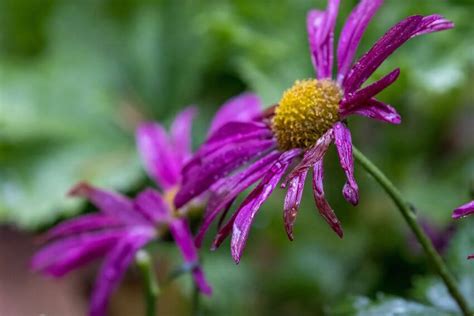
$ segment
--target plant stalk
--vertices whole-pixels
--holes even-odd
[[[143,287],[145,295],[145,316],[156,316],[157,298],[159,294],[159,289],[154,270],[151,258],[147,251],[142,249],[136,255],[135,260],[138,267],[142,275],[143,283]]]

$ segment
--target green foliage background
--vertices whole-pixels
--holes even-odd
[[[189,104],[198,104],[200,113],[194,128],[195,145],[202,141],[212,114],[226,99],[245,90],[256,91],[268,105],[277,102],[281,93],[296,80],[313,76],[306,39],[305,16],[308,9],[325,7],[325,1],[296,0],[270,1],[237,0],[233,1],[137,1],[0,0],[0,209],[0,221],[31,231],[43,230],[59,219],[85,211],[84,205],[65,196],[70,186],[81,180],[131,193],[148,184],[135,150],[133,130],[139,120],[154,119],[168,124],[179,110]],[[344,180],[333,149],[326,159],[327,193],[345,228],[345,238],[341,241],[326,226],[315,211],[311,193],[307,190],[296,226],[294,243],[287,241],[282,222],[282,192],[277,192],[261,211],[254,226],[242,263],[237,267],[232,264],[226,243],[216,254],[203,250],[206,271],[212,280],[216,294],[205,302],[208,314],[313,315],[330,306],[348,305],[378,308],[377,301],[399,304],[374,295],[378,292],[388,293],[385,297],[410,295],[430,309],[440,307],[422,293],[436,281],[412,282],[429,271],[421,257],[407,245],[407,231],[394,207],[378,186],[360,170],[355,170],[361,189],[361,204],[355,208],[345,203],[339,194]],[[408,15],[439,13],[456,22],[456,29],[414,39],[394,54],[377,72],[374,80],[396,67],[403,69],[400,79],[379,98],[397,107],[403,119],[402,126],[390,126],[360,118],[350,119],[354,142],[386,172],[418,208],[420,216],[440,226],[450,223],[450,210],[468,200],[474,177],[474,57],[474,4],[471,0],[433,1],[425,0],[403,1],[387,0],[364,36],[359,55],[366,50],[392,25]],[[338,30],[356,1],[342,1]],[[171,246],[159,247],[160,258],[179,258]],[[369,295],[376,300],[360,298],[341,303],[346,295]],[[464,270],[474,270],[473,262]]]

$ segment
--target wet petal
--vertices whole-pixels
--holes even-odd
[[[333,62],[334,29],[339,7],[339,0],[329,0],[328,6],[326,11],[311,10],[308,14],[307,19],[307,27],[310,50],[312,62],[317,74],[317,79],[331,78]]]
[[[278,161],[274,163],[272,167],[259,184],[249,195],[244,201],[236,212],[237,215],[233,224],[231,246],[231,251],[234,262],[239,263],[241,256],[247,240],[251,225],[256,214],[264,202],[271,194],[283,175],[293,158],[299,154],[299,150],[295,150],[293,149],[282,154]]]
[[[284,206],[284,218],[285,228],[288,236],[290,240],[293,240],[293,228],[301,201],[305,181],[307,173],[307,169],[297,176],[291,179],[288,186],[287,193],[285,197]]]
[[[394,26],[374,44],[374,46],[363,56],[359,60],[351,69],[343,82],[343,88],[346,93],[351,93],[357,90],[383,62],[398,48],[410,39],[418,35],[444,30],[452,27],[453,25],[439,15],[435,15],[423,17],[418,15],[409,17],[403,20]]]
[[[461,206],[454,210],[452,217],[454,219],[458,219],[469,215],[474,214],[474,200],[468,203]]]
[[[320,213],[334,231],[342,238],[343,232],[340,222],[337,217],[333,210],[327,201],[325,195],[323,185],[324,172],[323,169],[323,161],[322,159],[315,163],[313,169],[314,173],[313,178],[313,192],[316,204],[318,208]]]
[[[222,211],[241,193],[257,181],[270,169],[272,165],[281,154],[277,151],[273,151],[251,165],[245,168],[245,170],[233,176],[226,179],[222,183],[211,196],[209,200],[205,216],[195,239],[196,246],[200,247],[205,234],[217,215]]]
[[[78,196],[87,198],[90,201],[105,214],[109,215],[121,220],[122,222],[131,224],[136,223],[144,223],[144,218],[134,209],[132,201],[127,197],[116,192],[102,189],[92,186],[86,183],[79,183],[69,191],[69,196]]]
[[[351,109],[359,107],[368,101],[386,88],[394,82],[395,82],[398,77],[401,69],[397,68],[381,79],[366,87],[357,91],[356,93],[346,95],[343,99],[340,106],[340,113],[342,117],[352,114]]]
[[[146,244],[154,237],[154,233],[153,229],[134,229],[126,234],[115,246],[107,256],[102,266],[96,281],[91,297],[89,316],[102,316],[106,315],[107,307],[110,297],[115,290],[122,279],[128,267],[133,260],[136,252]]]
[[[262,103],[260,98],[256,95],[252,93],[244,93],[230,99],[224,104],[223,104],[215,115],[208,133],[210,135],[216,131],[227,123],[233,121],[244,122],[249,121],[260,115],[262,111]]]
[[[180,113],[179,113],[172,124],[170,133],[173,152],[176,162],[179,162],[179,167],[181,167],[184,163],[191,155],[191,145],[192,137],[191,139],[192,122],[196,114],[197,110],[195,107],[189,107]]]
[[[359,200],[358,186],[355,180],[354,175],[354,165],[352,149],[352,145],[351,134],[349,129],[345,123],[341,122],[338,122],[334,124],[333,130],[334,128],[335,144],[338,152],[340,163],[347,177],[347,181],[344,186],[343,191],[343,195],[346,200],[353,205],[357,205]]]
[[[401,117],[395,109],[391,106],[375,99],[371,99],[364,104],[356,106],[351,109],[351,115],[355,114],[356,115],[360,115],[371,118],[377,120],[392,124],[401,124]]]
[[[176,160],[173,153],[173,149],[168,139],[165,129],[159,124],[152,122],[146,122],[148,123],[143,123],[137,128],[136,135],[136,140],[139,152],[144,164],[145,168],[150,176],[152,178],[164,189],[168,189],[179,183],[180,177],[180,167],[182,162]]]
[[[353,10],[349,16],[343,28],[339,39],[337,52],[338,56],[338,82],[341,83],[349,70],[351,66],[359,44],[363,34],[364,34],[365,30],[373,17],[376,13],[383,2],[383,0],[362,0]]]
[[[186,263],[193,264],[198,263],[198,256],[197,251],[194,245],[193,237],[186,219],[176,219],[170,223],[170,232],[179,248]],[[203,272],[200,266],[193,269],[193,277],[196,284],[202,293],[209,295],[213,292],[211,288],[204,277]]]
[[[136,197],[135,202],[136,209],[142,213],[144,217],[148,219],[151,223],[158,223],[169,222],[170,218],[171,211],[168,206],[159,192],[151,188],[147,188]]]

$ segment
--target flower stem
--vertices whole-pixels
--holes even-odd
[[[156,316],[156,304],[157,298],[159,294],[159,289],[153,267],[151,258],[147,251],[142,249],[136,255],[135,260],[138,267],[142,275],[143,280],[143,284],[145,295],[146,316]]]
[[[396,205],[405,220],[422,246],[429,260],[434,267],[436,271],[440,276],[445,284],[451,296],[456,302],[463,314],[463,315],[468,316],[472,315],[467,302],[461,293],[453,276],[448,270],[446,265],[441,257],[435,249],[431,241],[417,221],[412,206],[405,201],[401,193],[385,175],[382,171],[375,166],[367,157],[360,152],[357,148],[353,147],[353,153],[356,160],[383,188]]]

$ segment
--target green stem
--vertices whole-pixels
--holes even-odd
[[[159,289],[153,267],[152,261],[150,256],[146,250],[141,250],[136,254],[135,259],[136,263],[142,275],[145,295],[146,316],[156,316],[156,306],[157,298],[159,294]]]
[[[467,302],[461,293],[454,278],[448,270],[443,260],[434,247],[430,239],[418,223],[415,214],[412,210],[412,206],[405,201],[401,193],[385,175],[365,156],[360,152],[357,148],[353,147],[353,153],[356,160],[383,188],[397,206],[405,220],[422,246],[429,260],[434,267],[436,271],[441,277],[447,288],[450,294],[456,302],[464,316],[470,316],[474,315],[470,311]]]

